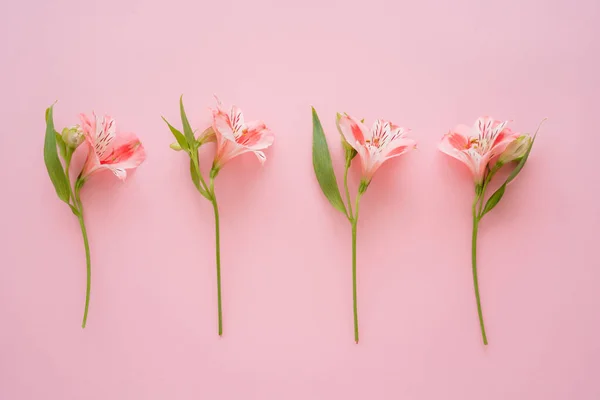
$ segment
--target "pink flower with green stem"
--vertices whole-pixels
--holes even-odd
[[[484,345],[488,344],[480,298],[477,270],[477,259],[476,254],[479,223],[484,216],[496,206],[503,196],[507,185],[518,175],[527,160],[537,133],[531,136],[514,132],[507,127],[508,121],[499,121],[489,117],[480,117],[471,128],[461,124],[445,135],[439,145],[441,151],[457,159],[466,165],[474,177],[475,195],[472,207],[473,224],[472,239],[472,273],[480,327]],[[508,164],[514,164],[514,168],[506,180],[497,191],[492,194],[484,204],[487,188],[492,179],[501,168]]]
[[[371,129],[367,128],[364,123],[346,114],[337,114],[336,122],[345,152],[344,186],[346,198],[346,205],[340,194],[332,164],[331,158],[323,129],[314,107],[312,111],[313,125],[313,165],[317,179],[323,192],[333,206],[346,216],[352,227],[352,285],[353,301],[354,335],[355,343],[359,342],[358,308],[357,293],[357,265],[356,261],[357,243],[357,227],[359,212],[360,199],[367,189],[375,173],[384,162],[390,159],[401,155],[415,148],[417,142],[407,137],[408,129],[403,128],[384,120],[376,120]],[[359,156],[362,171],[360,184],[353,209],[348,184],[348,172],[355,155]]]
[[[111,170],[121,181],[126,179],[126,170],[135,168],[143,162],[146,156],[144,148],[138,138],[133,134],[117,134],[115,120],[108,116],[88,118],[85,114],[81,114],[81,125],[65,128],[60,135],[55,131],[53,119],[53,105],[46,110],[46,131],[44,149],[44,159],[50,177],[59,198],[70,206],[73,213],[78,219],[82,233],[86,255],[86,294],[82,328],[86,326],[89,307],[91,286],[91,263],[90,250],[84,218],[83,206],[80,196],[80,192],[84,185],[91,176],[103,170]],[[86,160],[73,185],[70,176],[71,159],[75,151],[85,140],[87,144],[88,152]]]
[[[206,129],[196,138],[192,130],[183,106],[182,98],[180,98],[180,111],[183,128],[183,134],[164,119],[176,140],[171,146],[174,150],[187,152],[190,157],[190,168],[192,181],[201,195],[212,203],[215,221],[216,261],[218,312],[218,333],[220,337],[223,332],[220,248],[220,232],[219,213],[214,185],[214,181],[223,166],[237,156],[250,152],[254,153],[262,164],[267,158],[262,150],[272,145],[274,140],[274,135],[262,121],[254,121],[246,122],[242,112],[238,107],[233,106],[229,112],[223,109],[221,102],[217,98],[217,108],[212,111],[212,125]],[[199,147],[210,142],[216,142],[216,149],[208,181],[204,178],[199,165]]]

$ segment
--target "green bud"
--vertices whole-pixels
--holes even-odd
[[[360,182],[359,189],[359,194],[361,194],[361,195],[365,193],[370,183],[371,182],[364,181],[364,180]]]
[[[196,140],[198,147],[202,146],[203,144],[216,141],[216,136],[214,131],[212,127],[210,127],[206,129],[200,134],[199,134]]]
[[[505,150],[500,156],[497,163],[504,164],[514,161],[518,161],[523,158],[529,149],[532,144],[532,138],[527,135],[521,135],[507,146]]]
[[[75,126],[64,128],[61,133],[61,138],[62,136],[63,141],[68,147],[72,149],[76,149],[85,139],[84,134],[79,125],[75,125]]]
[[[180,145],[176,142],[174,142],[170,144],[170,148],[176,151],[181,151],[182,149]]]

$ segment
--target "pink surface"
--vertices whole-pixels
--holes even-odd
[[[597,123],[599,78],[598,1],[367,1],[188,1],[65,1],[6,3],[1,19],[2,208],[0,288],[0,400],[49,399],[487,399],[600,399],[600,343],[598,233],[600,210],[596,147],[600,145]],[[92,300],[87,330],[79,328],[83,308],[85,275],[84,252],[76,219],[56,197],[43,164],[44,109],[59,98],[54,117],[58,127],[76,122],[79,111],[112,113],[121,129],[136,131],[147,146],[148,160],[123,185],[108,173],[89,182],[83,194],[93,259]],[[312,170],[310,104],[316,107],[327,131],[338,173],[343,157],[334,123],[336,110],[367,118],[383,117],[412,128],[421,148],[386,165],[378,172],[362,203],[358,247],[361,344],[352,341],[350,225],[322,196]],[[549,117],[524,171],[509,189],[502,203],[482,222],[480,234],[480,280],[490,346],[481,345],[470,272],[470,203],[474,192],[466,168],[435,150],[440,137],[457,122],[470,124],[481,114],[514,120],[513,129],[532,130],[543,117]],[[212,209],[195,191],[188,175],[188,159],[168,148],[173,139],[159,116],[177,122],[179,94],[183,93],[193,126],[207,124],[215,92],[228,104],[239,104],[249,119],[263,119],[278,135],[263,169],[250,154],[226,166],[216,182],[222,217],[224,338],[217,337]]]

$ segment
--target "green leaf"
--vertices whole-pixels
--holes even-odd
[[[175,138],[177,142],[182,149],[186,150],[188,149],[188,145],[185,137],[180,131],[175,128],[163,117],[162,118],[168,126],[171,132]]]
[[[316,111],[313,106],[312,110],[313,128],[313,147],[312,152],[314,169],[317,179],[324,194],[334,207],[346,215],[347,211],[340,194],[335,174],[333,169],[331,157],[323,129]]]
[[[183,128],[184,133],[186,138],[189,145],[188,147],[191,147],[195,142],[194,134],[192,129],[191,128],[186,114],[185,111],[183,103],[183,94],[180,98],[180,111]]]
[[[507,183],[505,182],[497,191],[493,193],[487,201],[481,214],[479,218],[481,218],[487,213],[493,209],[499,202],[502,198],[504,194],[506,187]]]
[[[57,152],[57,145],[56,134],[53,121],[53,105],[47,109],[45,114],[46,124],[46,130],[44,146],[44,159],[47,170],[59,198],[63,201],[69,204],[70,192],[69,185],[62,165]]]
[[[200,183],[200,181],[198,173],[192,160],[190,158],[190,172],[192,180],[194,184],[199,191],[201,190]]]
[[[77,208],[70,204],[69,205],[74,215],[76,215],[78,218],[80,215],[80,214]]]
[[[55,131],[55,135],[57,146],[58,146],[60,155],[63,160],[66,160],[67,156],[67,149],[66,145],[63,140],[61,134]]]

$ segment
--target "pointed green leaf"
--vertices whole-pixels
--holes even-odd
[[[493,209],[499,202],[502,198],[504,194],[506,187],[506,183],[504,183],[497,191],[493,193],[487,201],[481,214],[479,218],[481,218],[487,213]]]
[[[175,138],[181,149],[187,150],[188,149],[188,145],[185,137],[180,131],[175,128],[163,117],[162,118],[168,126],[171,132]]]
[[[312,151],[313,159],[313,166],[318,181],[323,192],[332,205],[341,212],[347,215],[346,208],[342,200],[333,167],[329,150],[323,129],[316,111],[313,106],[312,110],[313,128],[313,147]]]
[[[57,152],[57,143],[56,134],[53,121],[53,105],[47,109],[45,114],[46,124],[46,130],[44,146],[44,159],[47,170],[59,198],[63,201],[69,204],[70,190],[65,173]]]
[[[191,147],[195,142],[194,134],[192,129],[191,128],[186,114],[185,111],[183,103],[183,94],[180,98],[180,111],[183,128],[184,134],[186,139],[189,146],[187,147]]]

